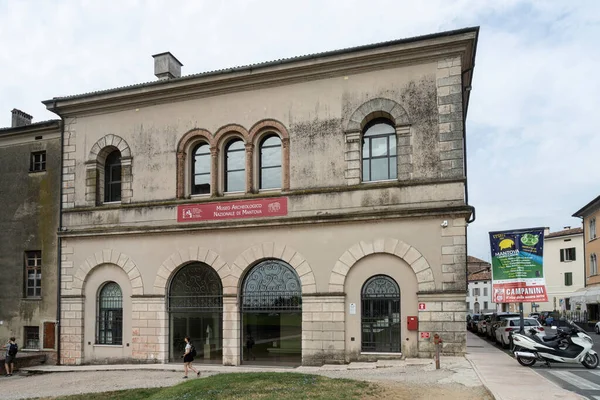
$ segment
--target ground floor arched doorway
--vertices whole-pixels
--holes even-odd
[[[184,337],[189,336],[197,351],[196,362],[221,364],[223,352],[223,293],[221,279],[213,268],[203,263],[192,263],[181,268],[173,277],[169,287],[168,305],[169,317],[169,357],[171,361],[180,361],[185,347]]]
[[[241,296],[241,348],[242,362],[246,364],[277,365],[300,365],[302,361],[302,297],[300,280],[295,270],[285,262],[273,259],[263,261],[253,267],[247,274],[243,282]]]
[[[361,351],[366,352],[397,353],[401,352],[401,324],[400,301],[400,290],[398,284],[390,277],[383,275],[377,275],[368,279],[363,286],[361,296],[361,324],[362,328]]]

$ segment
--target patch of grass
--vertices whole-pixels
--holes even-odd
[[[378,386],[370,383],[343,379],[332,379],[320,376],[292,373],[224,373],[201,379],[192,379],[172,387],[151,389],[136,389],[113,392],[72,396],[56,398],[62,400],[139,400],[143,399],[154,400],[201,400],[232,399],[289,400],[304,399],[327,400],[356,400],[368,398],[376,393]]]

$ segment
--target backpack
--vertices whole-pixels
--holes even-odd
[[[191,345],[191,348],[190,353],[192,357],[196,357],[197,353],[194,345]]]
[[[15,343],[11,343],[9,346],[8,355],[10,356],[14,356],[17,354],[18,350],[18,345]]]

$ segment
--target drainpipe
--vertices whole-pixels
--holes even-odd
[[[61,330],[61,295],[62,249],[62,238],[58,235],[57,264],[58,269],[57,294],[57,315],[56,320],[57,322],[56,327],[58,335],[57,346],[57,365],[61,365],[61,338],[60,334]],[[59,215],[58,234],[62,232],[62,218],[63,220],[62,211],[63,181],[64,156],[63,158],[65,122],[63,117],[61,115],[61,129],[60,152],[60,178],[59,201]],[[53,108],[56,109],[56,101]]]

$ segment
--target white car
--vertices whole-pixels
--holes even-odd
[[[595,330],[596,334],[600,334],[600,321],[596,323],[595,326]]]
[[[510,336],[511,332],[515,332],[519,331],[520,327],[520,317],[512,317],[504,319],[498,327],[495,332],[496,337],[496,341],[502,345],[502,347],[506,347],[510,345],[511,341],[512,340]],[[529,317],[530,318],[524,318],[524,328],[527,335],[529,330],[533,328],[538,332],[538,335],[544,335],[545,333],[544,326],[543,328],[537,319]]]

